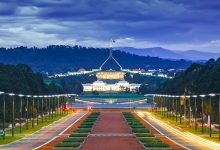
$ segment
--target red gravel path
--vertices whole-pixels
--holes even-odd
[[[81,149],[84,150],[141,150],[143,149],[141,145],[140,145],[135,137],[131,136],[111,136],[107,135],[105,136],[100,136],[102,137],[94,136],[90,136],[83,145]],[[112,133],[119,134],[130,134],[131,132],[129,127],[126,123],[121,112],[101,112],[99,120],[98,120],[93,129],[93,134],[114,134]]]
[[[123,117],[122,113],[118,112],[101,112],[101,113],[97,122],[94,126],[92,134],[93,133],[97,134],[104,133],[115,133],[119,134],[122,133],[127,134],[131,133],[129,126],[126,123]]]

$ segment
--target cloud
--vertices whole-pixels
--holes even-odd
[[[118,44],[137,47],[162,46],[166,48],[171,48],[179,50],[188,49],[209,50],[216,51],[220,51],[220,46],[214,42],[216,39],[220,39],[220,19],[220,2],[216,1],[190,0],[172,0],[168,1],[160,0],[119,0],[115,1],[103,0],[37,0],[1,0],[0,7],[0,46],[13,46],[17,45],[42,46],[49,44],[63,43],[64,44],[77,44],[89,46],[98,46],[100,47],[109,45],[108,42],[110,38],[118,39]]]

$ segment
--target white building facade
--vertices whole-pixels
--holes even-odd
[[[133,83],[131,84],[126,81],[119,81],[114,84],[109,84],[103,81],[96,81],[91,84],[83,84],[83,89],[84,87],[83,91],[85,92],[98,91],[113,91],[117,92],[124,91],[128,89],[131,91],[135,91],[139,89],[140,85],[141,84],[135,84]]]

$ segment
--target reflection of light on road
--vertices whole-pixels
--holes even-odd
[[[88,101],[86,100],[76,99],[76,102],[79,102],[93,104],[103,104],[99,102]]]
[[[191,143],[196,146],[201,145],[206,146],[204,147],[209,147],[211,149],[215,149],[219,150],[220,148],[220,144],[207,140],[196,135],[188,132],[184,132],[180,131],[177,129],[158,119],[157,119],[154,117],[148,112],[137,112],[138,115],[143,118],[145,116],[147,116],[147,118],[158,124],[160,126],[171,133],[177,136],[184,141],[189,142],[187,143]]]
[[[137,113],[140,117],[144,117],[145,116],[143,112],[141,112],[137,111]]]

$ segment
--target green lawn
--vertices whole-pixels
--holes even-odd
[[[181,130],[190,132],[191,133],[195,134],[206,139],[219,143],[220,143],[219,138],[218,140],[219,136],[218,132],[214,131],[212,131],[212,136],[210,139],[210,132],[209,128],[204,128],[204,132],[202,135],[202,129],[203,128],[199,127],[197,129],[196,131],[194,126],[191,126],[190,128],[189,121],[184,121],[184,119],[182,119],[181,125],[179,119],[179,118],[178,116],[178,121],[177,123],[174,116],[174,120],[171,116],[171,118],[163,117],[164,116],[160,113],[162,112],[152,112],[153,115],[161,120],[162,120],[174,126],[176,126],[180,128]]]
[[[6,135],[5,139],[4,141],[1,137],[0,141],[0,145],[5,144],[7,144],[20,139],[23,137],[21,136],[14,136],[14,137]]]
[[[60,119],[65,116],[67,115],[65,114],[63,114],[63,115],[51,118],[51,120],[45,121],[45,117],[44,120],[43,124],[39,118],[39,124],[34,126],[34,128],[32,128],[32,124],[30,121],[28,124],[28,129],[26,129],[26,125],[25,124],[22,128],[22,132],[20,134],[20,127],[16,127],[14,130],[15,136],[13,137],[11,136],[12,132],[12,130],[9,130],[5,132],[6,136],[4,141],[1,137],[0,140],[0,145],[10,143],[17,140],[22,138],[23,137],[27,134],[31,134],[39,130],[43,127],[48,125]],[[35,122],[36,124],[36,121]]]

